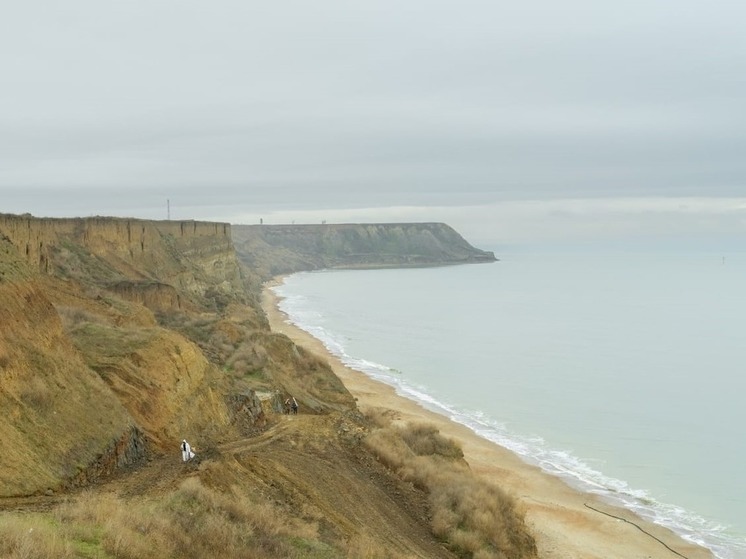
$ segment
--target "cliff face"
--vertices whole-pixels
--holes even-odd
[[[97,282],[126,283],[151,285],[155,281],[172,286],[191,295],[204,296],[210,289],[225,292],[234,292],[242,289],[241,273],[234,255],[229,224],[186,221],[149,221],[102,217],[63,219],[41,218],[0,214],[0,233],[5,235],[31,267],[45,274],[67,276],[84,282],[93,277]]]
[[[491,262],[497,260],[492,252],[480,250],[472,246],[452,228],[442,223],[394,223],[390,224],[254,225],[233,225],[234,243],[240,258],[249,265],[271,276],[303,270],[327,268],[349,268],[427,266],[485,262]]]
[[[296,387],[296,396],[317,411],[332,407],[346,409],[355,405],[343,386],[318,393],[318,378],[334,377],[327,366],[301,356],[291,343],[271,334],[250,286],[260,283],[236,258],[229,224],[149,221],[109,218],[51,219],[0,214],[0,412],[8,419],[0,424],[0,440],[9,447],[0,453],[0,496],[28,494],[88,481],[138,459],[150,451],[172,451],[184,436],[198,447],[237,431],[244,432],[263,421],[263,411],[256,393],[284,394],[286,382],[307,370],[312,382]]]
[[[0,438],[3,442],[3,450],[0,454],[0,496],[30,493],[58,485],[63,480],[74,480],[94,463],[102,471],[107,471],[106,463],[117,464],[125,449],[119,443],[132,437],[133,425],[120,402],[108,389],[104,381],[86,366],[81,356],[64,332],[61,320],[46,293],[42,278],[27,266],[6,238],[0,238],[0,407],[3,417],[0,427]]]

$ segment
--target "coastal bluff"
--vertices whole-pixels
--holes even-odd
[[[476,249],[451,227],[443,223],[373,223],[369,224],[342,224],[232,225],[233,241],[240,259],[246,264],[271,276],[301,271],[329,268],[363,268],[431,266],[489,262],[497,261],[493,252]]]
[[[445,224],[396,224],[248,226],[212,222],[143,220],[111,217],[53,218],[0,214],[0,441],[0,556],[169,558],[282,557],[289,559],[367,557],[491,558],[582,557],[662,557],[653,539],[638,553],[615,549],[638,533],[585,507],[586,495],[550,500],[570,490],[564,485],[545,499],[549,478],[437,414],[422,416],[418,407],[367,378],[361,390],[310,337],[296,339],[271,299],[270,281],[275,275],[322,268],[433,266],[495,261],[494,254],[476,249]],[[191,444],[197,458],[184,464],[178,447],[183,438]],[[292,396],[299,403],[298,415],[284,414],[284,404]],[[596,536],[592,541],[575,538],[585,523]],[[703,558],[689,546],[686,557]]]
[[[473,476],[457,444],[428,427],[398,425],[389,413],[367,414],[324,356],[272,328],[263,306],[266,282],[278,273],[325,267],[375,267],[399,265],[440,265],[494,260],[494,256],[472,248],[446,226],[434,224],[266,228],[259,231],[223,223],[98,217],[53,218],[0,214],[0,415],[0,441],[0,557],[122,557],[155,558],[282,557],[425,557],[453,559],[482,551],[481,557],[536,557],[536,545],[512,497]],[[179,450],[183,438],[197,455],[185,463]],[[472,504],[478,495],[491,495],[489,512]],[[290,398],[298,402],[297,414],[283,413]],[[273,230],[285,240],[263,236]]]
[[[0,213],[0,411],[5,419],[0,426],[0,438],[8,446],[0,456],[0,496],[27,495],[85,484],[139,461],[148,454],[167,447],[185,431],[195,433],[228,429],[236,418],[229,401],[249,392],[249,386],[233,386],[209,356],[210,341],[179,331],[197,316],[206,316],[205,337],[225,304],[245,305],[248,298],[245,275],[232,247],[229,224],[155,221],[102,217],[58,219]],[[245,323],[262,329],[263,318],[247,306]]]
[[[247,226],[213,222],[154,220],[109,217],[45,218],[0,213],[0,408],[7,420],[0,425],[0,438],[11,445],[0,456],[0,496],[25,495],[87,483],[164,449],[187,432],[199,447],[238,430],[254,429],[264,416],[257,394],[274,395],[293,393],[313,414],[354,409],[354,401],[327,365],[311,357],[284,336],[271,332],[261,305],[261,284],[277,274],[328,267],[421,266],[493,261],[495,255],[474,248],[446,224],[294,225]]]

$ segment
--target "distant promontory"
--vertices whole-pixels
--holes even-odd
[[[491,262],[496,260],[494,252],[476,249],[451,227],[443,223],[380,223],[370,224],[231,225],[233,242],[240,259],[245,263],[269,275],[285,274],[298,271],[331,268],[366,268],[434,266],[470,263]]]

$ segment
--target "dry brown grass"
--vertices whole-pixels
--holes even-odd
[[[379,539],[373,535],[368,533],[364,533],[356,536],[347,542],[344,549],[346,558],[365,559],[416,559],[417,556],[411,555],[401,555],[401,552],[394,555],[390,552],[386,551],[379,543]]]
[[[59,533],[59,527],[43,517],[26,515],[20,516],[1,515],[0,520],[0,557],[7,559],[28,559],[45,558],[66,559],[76,557],[74,546]]]
[[[24,516],[0,515],[0,557],[12,559],[91,557],[113,559],[223,559],[228,557],[237,559],[281,557],[290,559],[303,557],[337,559],[344,557],[382,557],[368,554],[357,555],[333,548],[319,541],[316,524],[290,518],[275,506],[265,503],[255,503],[237,489],[223,493],[206,487],[196,478],[187,478],[177,490],[159,500],[126,500],[111,494],[84,493],[74,500],[57,508],[51,515]]]
[[[73,307],[58,305],[57,304],[56,309],[66,331],[69,331],[82,324],[87,323],[105,324],[106,322],[104,318],[79,307]]]
[[[161,325],[177,331],[198,345],[208,359],[215,364],[237,377],[260,374],[267,363],[268,359],[266,350],[254,340],[250,324],[230,323],[231,332],[225,331],[226,325],[219,315],[205,314],[195,317],[185,313],[158,313],[158,319]]]
[[[438,430],[435,426],[427,424],[415,424],[401,430],[400,434],[408,447],[418,456],[431,456],[436,455],[457,460],[463,458],[463,453],[459,445],[454,441],[441,436]]]
[[[226,365],[230,372],[236,376],[241,377],[260,372],[267,362],[266,351],[260,347],[254,347],[247,343],[243,343],[228,359]]]
[[[38,374],[29,379],[23,386],[21,390],[20,397],[23,402],[36,409],[43,409],[48,406],[52,399],[52,392],[48,385],[42,377]]]
[[[366,444],[380,460],[405,480],[426,491],[429,495],[431,511],[431,530],[457,554],[476,559],[524,559],[538,556],[535,541],[526,527],[524,515],[513,498],[498,487],[474,475],[463,460],[463,453],[456,442],[442,436],[434,426],[421,424],[397,425],[381,410],[372,414],[372,422],[377,426],[366,439]]]

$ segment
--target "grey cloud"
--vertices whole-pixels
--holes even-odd
[[[285,210],[494,204],[504,200],[618,196],[736,196],[746,190],[746,132],[742,115],[746,88],[740,69],[746,54],[746,39],[740,28],[746,9],[737,3],[666,2],[614,3],[588,1],[499,3],[483,1],[278,2],[259,4],[224,0],[208,4],[189,1],[135,1],[114,4],[80,0],[63,3],[39,0],[0,7],[0,188],[2,211],[76,215],[161,212],[167,198],[192,209],[196,218],[238,207]]]

